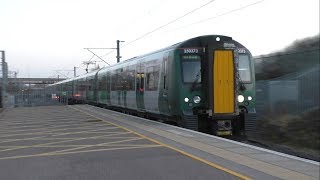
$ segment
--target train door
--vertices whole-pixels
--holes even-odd
[[[103,74],[101,80],[100,95],[101,102],[102,104],[106,104],[107,95],[106,88],[107,88],[106,83],[106,76],[107,75]]]
[[[110,73],[107,73],[106,80],[106,101],[107,105],[110,105],[111,103],[111,95],[110,97],[111,89],[111,77]]]
[[[140,64],[137,65],[136,70],[136,98],[137,106],[138,110],[145,110],[144,101],[144,92],[145,88],[144,84],[145,74],[145,65],[140,63]]]
[[[214,84],[213,91],[213,95],[214,93],[213,100],[213,104],[214,108],[213,109],[214,113],[234,113],[235,111],[234,102],[235,104],[234,91],[234,61],[233,50],[215,50],[214,52],[213,75]]]
[[[162,114],[166,114],[169,112],[168,105],[168,60],[169,54],[168,52],[164,54],[162,63],[161,74],[161,79],[160,81],[162,86],[159,87],[159,110]]]
[[[98,103],[98,92],[97,94],[98,90],[98,86],[97,88],[98,84],[98,73],[96,73],[94,77],[92,86],[93,92],[93,101],[94,103]]]

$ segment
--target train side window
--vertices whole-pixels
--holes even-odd
[[[140,78],[141,74],[139,73],[137,73],[136,76],[136,90],[138,91],[140,87]]]
[[[169,59],[165,58],[164,63],[164,85],[163,89],[167,89],[167,81],[166,83],[167,79],[167,73],[168,69],[167,71],[168,65],[168,60]]]
[[[117,90],[116,87],[117,75],[116,74],[112,74],[111,77],[111,90],[113,91]]]
[[[101,80],[101,90],[105,91],[106,89],[107,84],[106,83],[106,76],[104,75]]]
[[[98,90],[101,91],[102,89],[102,81],[99,77],[98,79]]]
[[[158,66],[151,66],[153,67],[148,67],[147,70],[146,79],[147,77],[146,82],[146,90],[149,91],[157,91],[158,87],[159,77],[159,73],[160,67]]]
[[[109,93],[110,91],[110,87],[111,89],[110,85],[111,87],[111,77],[110,73],[108,73],[106,79],[106,89]]]
[[[140,64],[141,65],[137,65],[136,78],[136,90],[142,92],[144,91],[144,81],[145,75],[143,71],[144,71],[144,65]]]
[[[115,90],[123,90],[123,78],[122,74],[124,73],[117,73],[116,76],[116,83]]]
[[[78,91],[84,91],[86,89],[85,86],[84,82],[81,78],[78,82],[79,83],[78,86]]]
[[[140,88],[143,92],[144,88],[144,73],[141,73],[140,82]]]
[[[89,91],[92,91],[93,89],[94,79],[89,79],[88,88]]]
[[[135,71],[134,70],[132,71],[128,71],[127,74],[127,79],[126,77],[128,88],[127,86],[127,90],[133,91],[134,89],[134,85],[135,81],[134,77]]]

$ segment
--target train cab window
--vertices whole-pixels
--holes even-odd
[[[242,82],[246,83],[251,82],[251,76],[250,63],[249,56],[247,55],[239,55],[239,59],[238,68],[240,77],[242,81]]]
[[[182,58],[182,79],[184,83],[200,83],[201,81],[201,63],[200,59],[201,59],[199,55],[183,55]]]

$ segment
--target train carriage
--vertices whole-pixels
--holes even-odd
[[[254,66],[252,56],[249,50],[239,43],[235,41],[230,37],[217,35],[209,35],[194,38],[148,54],[130,59],[73,80],[76,90],[80,90],[81,94],[77,93],[89,103],[146,116],[168,121],[172,121],[183,127],[195,130],[199,130],[213,133],[219,135],[229,135],[243,131],[247,118],[255,115],[255,87]],[[88,93],[83,93],[84,89]],[[75,94],[71,97],[76,97]]]

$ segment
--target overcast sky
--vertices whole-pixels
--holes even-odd
[[[319,34],[319,0],[213,0],[154,0],[25,0],[0,0],[0,50],[6,50],[6,59],[9,65],[9,70],[19,72],[17,77],[58,77],[73,76],[73,66],[77,67],[77,74],[83,74],[85,67],[82,63],[91,59],[92,54],[83,48],[116,48],[116,39],[123,40],[121,51],[122,59],[123,60],[171,45],[178,42],[197,36],[211,34],[229,35],[250,49],[254,56],[264,54],[283,48],[298,39]],[[92,50],[110,64],[116,64],[116,52],[108,53],[112,50]],[[172,23],[134,42],[134,40],[170,22]],[[92,60],[102,67],[107,65],[95,56]],[[182,18],[178,18],[194,10],[197,10]],[[90,64],[89,69],[95,66]]]

